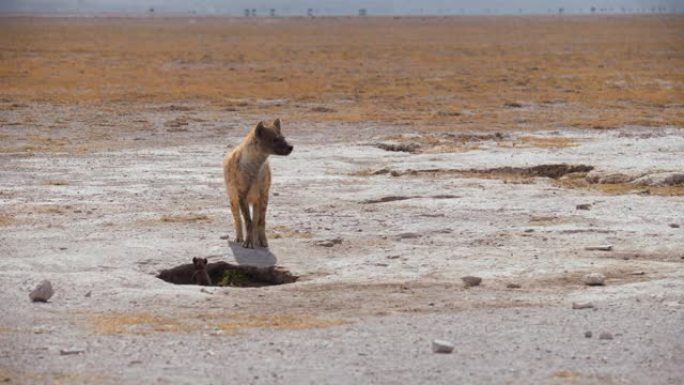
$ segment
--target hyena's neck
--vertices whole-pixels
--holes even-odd
[[[248,142],[243,149],[240,158],[240,166],[243,170],[249,174],[256,175],[259,171],[267,159],[269,154],[263,151],[258,148],[256,143],[252,142]]]

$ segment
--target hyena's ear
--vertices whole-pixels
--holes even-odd
[[[255,133],[258,138],[259,138],[263,137],[265,128],[264,123],[265,122],[262,121],[258,122],[255,129]]]
[[[205,259],[203,259],[205,266],[208,262],[207,258],[204,258]]]
[[[281,123],[279,118],[278,118],[273,121],[273,126],[280,134],[281,127]]]
[[[193,264],[196,264],[198,258],[197,257],[193,257],[192,262],[193,260]]]

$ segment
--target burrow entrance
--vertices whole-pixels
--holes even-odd
[[[292,283],[296,281],[299,277],[293,274],[288,270],[280,266],[261,267],[245,265],[237,265],[221,261],[217,262],[208,263],[204,266],[205,276],[202,272],[194,263],[180,265],[166,270],[162,270],[156,277],[172,284],[189,285],[222,286],[229,287],[259,287]]]

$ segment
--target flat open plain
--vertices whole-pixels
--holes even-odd
[[[298,18],[228,19],[215,18],[123,19],[0,18],[0,381],[11,384],[132,384],[149,383],[360,384],[428,383],[445,384],[682,384],[684,348],[684,16],[599,16],[595,17]],[[284,132],[296,150],[288,157],[271,158],[274,179],[267,221],[270,249],[246,250],[226,240],[234,235],[222,179],[221,158],[260,119],[282,118]],[[186,263],[196,256],[242,264],[282,266],[301,278],[294,284],[250,288],[175,286],[154,278],[160,270]],[[42,279],[49,279],[57,291],[48,303],[31,303],[27,295]],[[606,275],[606,286],[585,287],[582,276],[593,271]],[[432,354],[433,338],[454,342],[453,354]],[[461,276],[481,276],[482,285],[465,289]],[[589,301],[595,308],[572,309]],[[610,244],[608,251],[586,249]],[[613,339],[598,339],[606,331]]]

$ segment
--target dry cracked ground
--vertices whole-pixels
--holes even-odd
[[[207,110],[150,107],[128,119],[151,122],[149,131],[122,137],[90,152],[64,150],[78,147],[78,127],[65,127],[73,143],[47,152],[3,152],[0,171],[2,220],[0,276],[1,374],[6,383],[425,383],[594,383],[598,384],[681,383],[684,293],[683,174],[684,131],[676,128],[647,129],[527,131],[417,134],[404,127],[284,122],[284,131],[296,149],[290,156],[271,158],[274,179],[267,223],[271,249],[247,250],[226,240],[233,235],[220,166],[223,153],[239,141],[252,123],[221,115],[206,120]],[[189,262],[194,256],[246,265],[280,265],[299,277],[297,283],[256,287],[209,287],[173,285],[154,277],[161,270]],[[56,292],[48,303],[30,303],[27,293],[43,279],[50,279]],[[454,353],[441,356],[430,351],[435,337],[455,343]],[[582,276],[595,271],[607,276],[606,286],[585,287]],[[481,276],[482,285],[465,289],[461,276]],[[182,114],[188,122],[181,131],[158,122],[174,121]],[[594,309],[572,309],[572,303],[590,303]],[[612,334],[612,340],[598,339],[604,331]],[[586,250],[610,244],[611,250]],[[6,125],[6,132],[23,128]],[[9,120],[26,113],[14,111]]]
[[[219,19],[2,19],[0,23],[0,352],[0,382],[11,384],[407,384],[684,384],[684,139],[682,99],[681,16],[584,18],[395,18],[238,21]],[[247,250],[229,241],[234,235],[222,178],[221,158],[258,120],[278,117],[295,151],[289,156],[270,159],[274,177],[267,221],[270,249]],[[160,271],[190,262],[195,257],[242,266],[277,267],[298,277],[296,283],[251,286],[240,272],[224,277],[228,286],[173,285],[155,277]],[[56,292],[47,303],[31,303],[28,292],[47,278]],[[452,354],[434,354],[430,348],[434,338],[454,343]],[[605,286],[587,286],[582,279],[591,272],[605,275]],[[481,277],[481,285],[465,288],[464,276]]]

